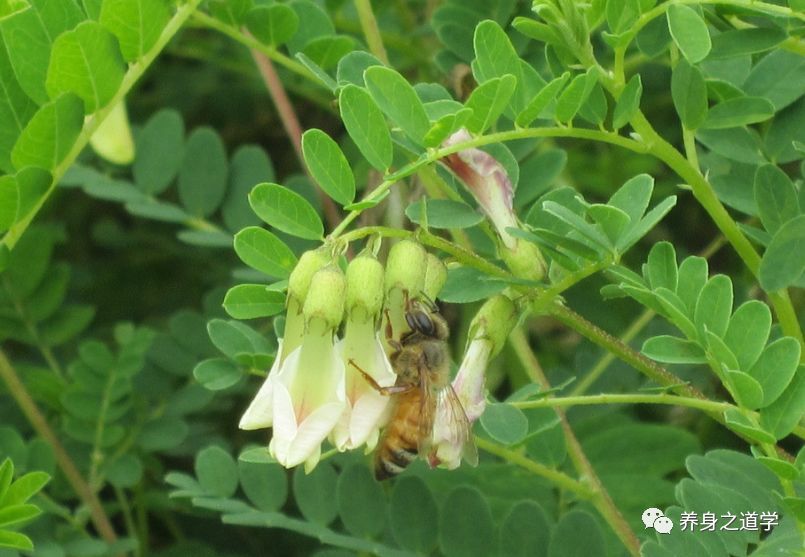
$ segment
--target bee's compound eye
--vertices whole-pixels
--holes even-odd
[[[420,311],[416,311],[406,314],[406,320],[410,328],[428,336],[432,336],[435,331],[434,323],[427,313]]]

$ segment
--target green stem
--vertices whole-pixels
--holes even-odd
[[[730,403],[714,401],[705,399],[685,397],[666,393],[652,394],[636,394],[605,394],[581,396],[554,397],[510,403],[514,406],[523,409],[554,407],[565,407],[585,405],[614,404],[659,404],[689,407],[711,412],[722,412],[736,407]]]
[[[223,22],[201,11],[198,11],[193,14],[193,18],[197,23],[215,30],[227,36],[249,48],[260,52],[274,62],[299,75],[317,84],[319,83],[318,79],[302,64],[283,54],[276,49],[268,46],[260,42],[251,36],[244,33],[239,29]]]
[[[475,440],[477,447],[504,460],[521,467],[536,475],[547,479],[559,487],[566,490],[574,493],[584,499],[590,499],[593,495],[592,490],[587,486],[564,473],[546,466],[527,457],[521,453],[504,447],[483,438],[475,436]]]
[[[369,0],[354,0],[360,23],[370,51],[374,55],[385,64],[389,64],[387,54],[383,42],[380,31]]]
[[[56,188],[63,175],[72,164],[84,148],[92,136],[115,106],[119,104],[142,76],[170,40],[178,31],[195,10],[201,0],[189,0],[186,4],[181,5],[163,30],[155,45],[136,62],[130,65],[116,93],[107,105],[90,116],[68,154],[52,171],[52,182],[46,193],[42,195],[30,210],[28,214],[12,226],[0,242],[0,246],[4,245],[10,250],[14,247],[39,211]]]
[[[0,377],[6,385],[10,394],[37,434],[50,444],[60,469],[78,497],[89,509],[91,519],[96,529],[103,539],[109,543],[117,542],[117,536],[107,514],[96,494],[81,474],[73,461],[22,382],[4,353],[0,350]]]
[[[592,489],[591,502],[607,522],[632,556],[640,556],[640,542],[604,487],[586,456],[566,417],[565,413],[559,408],[554,408],[555,412],[559,418],[565,439],[568,453],[578,473]],[[509,340],[524,368],[533,382],[542,386],[543,389],[549,389],[550,385],[532,350],[527,337],[522,328],[518,327],[512,331]]]

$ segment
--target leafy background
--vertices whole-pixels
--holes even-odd
[[[417,2],[208,0],[7,0],[0,3],[0,269],[0,555],[351,555],[797,555],[803,550],[805,386],[801,329],[805,264],[805,51],[803,2],[596,0],[592,2]],[[476,428],[482,465],[446,473],[417,464],[391,484],[375,484],[363,453],[335,454],[310,473],[285,470],[266,458],[264,435],[236,431],[238,419],[275,355],[285,280],[299,255],[331,232],[359,246],[370,231],[398,237],[417,224],[425,228],[418,238],[452,265],[441,298],[454,329],[453,359],[461,354],[469,321],[482,300],[505,289],[523,296],[522,318],[486,374],[492,403]],[[523,227],[510,233],[541,248],[552,265],[545,285],[500,261],[494,231],[455,177],[440,164],[442,140],[463,126],[502,163],[515,185],[514,204]],[[643,508],[661,507],[675,520],[681,512],[778,511],[781,520],[772,533],[654,534],[639,522]]]

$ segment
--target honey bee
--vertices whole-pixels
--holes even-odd
[[[447,323],[431,300],[413,299],[406,302],[405,318],[410,330],[395,340],[389,325],[386,331],[388,342],[393,351],[388,357],[398,377],[394,386],[382,387],[370,376],[351,362],[363,375],[373,388],[382,394],[393,397],[393,414],[377,446],[374,461],[374,474],[376,479],[383,480],[399,474],[419,455],[433,467],[439,464],[433,440],[434,426],[438,416],[440,427],[447,427],[452,440],[461,443],[464,459],[473,465],[477,464],[477,450],[471,437],[470,424],[462,405],[450,383],[450,357],[447,342],[449,331]]]

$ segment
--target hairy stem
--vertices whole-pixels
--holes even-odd
[[[640,542],[604,487],[586,456],[571,427],[563,410],[555,408],[565,437],[568,453],[578,473],[592,489],[591,502],[607,522],[632,556],[640,556]],[[551,388],[532,350],[527,337],[521,328],[515,328],[509,338],[511,344],[531,380],[546,389]]]
[[[36,432],[51,445],[56,459],[67,480],[77,495],[89,510],[91,519],[96,529],[103,539],[109,543],[117,542],[117,536],[107,515],[98,497],[84,478],[50,426],[35,402],[32,398],[4,353],[0,350],[0,377],[5,383],[11,395]]]
[[[513,406],[523,409],[551,407],[565,407],[585,405],[614,404],[656,404],[673,405],[694,408],[710,412],[721,412],[736,407],[729,403],[697,398],[685,397],[666,393],[650,394],[633,393],[635,394],[604,394],[581,396],[553,397],[512,403]]]

